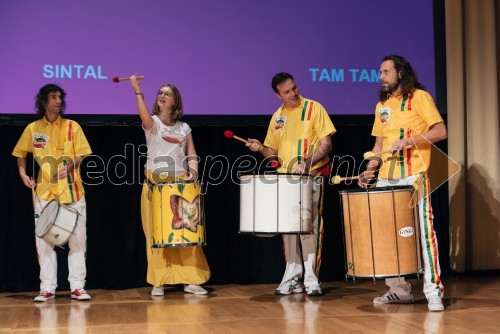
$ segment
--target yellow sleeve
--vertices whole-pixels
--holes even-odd
[[[417,110],[420,116],[429,127],[433,125],[438,123],[443,122],[443,120],[437,108],[431,95],[427,92],[421,91],[422,94],[419,94],[419,105],[423,106]]]
[[[378,103],[375,109],[374,117],[374,121],[371,135],[377,137],[381,137],[383,136],[382,125],[381,121],[377,111],[378,111],[379,107],[381,107],[381,103]]]
[[[322,105],[318,103],[318,109],[316,113],[315,118],[314,124],[317,128],[316,129],[318,135],[318,139],[321,139],[327,136],[332,135],[336,132],[336,130],[330,117]]]
[[[265,140],[263,144],[264,145],[273,149],[277,151],[279,144],[277,136],[277,132],[274,127],[275,127],[275,125],[276,113],[275,113],[272,118],[269,124]]]
[[[32,153],[33,148],[32,144],[33,138],[32,132],[31,125],[28,125],[24,130],[14,149],[12,153],[13,156],[21,158],[25,158],[26,157],[28,153]]]
[[[78,123],[74,122],[75,126],[74,127],[73,137],[73,141],[75,156],[78,157],[82,156],[86,156],[92,153],[90,146],[84,134],[82,129]]]

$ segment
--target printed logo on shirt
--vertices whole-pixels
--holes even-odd
[[[379,113],[380,119],[382,124],[386,124],[389,122],[391,111],[392,111],[390,107],[383,107],[379,109]]]
[[[32,144],[33,148],[36,149],[44,149],[47,144],[49,137],[47,134],[37,133],[35,132],[34,134],[34,138]]]
[[[163,132],[162,130],[161,136],[164,140],[170,143],[177,144],[180,146],[182,146],[182,145],[185,140],[185,136],[183,136],[177,133],[172,130],[167,128]]]
[[[285,116],[277,116],[275,120],[275,130],[281,130],[285,127],[287,119],[287,117]]]

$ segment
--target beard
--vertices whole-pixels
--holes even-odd
[[[382,87],[381,90],[383,92],[392,94],[394,92],[399,88],[401,80],[398,78],[396,82],[392,84],[387,84],[387,86],[386,87]]]

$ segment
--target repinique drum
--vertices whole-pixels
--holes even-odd
[[[172,182],[153,185],[151,197],[152,221],[152,248],[176,247],[180,247],[200,245],[205,245],[205,229],[203,203],[203,198],[201,194],[201,187],[199,182],[193,183]]]
[[[307,175],[285,174],[272,174],[270,175],[246,175],[240,177],[240,233],[247,233],[259,235],[282,234],[312,234],[312,219],[313,215],[312,192],[313,178]]]
[[[422,273],[419,237],[418,211],[416,207],[416,195],[410,185],[401,187],[386,187],[366,189],[360,189],[340,191],[344,228],[346,263],[346,277],[364,277],[383,278]]]
[[[43,208],[37,221],[35,228],[35,233],[37,237],[42,238],[46,241],[57,246],[62,246],[67,243],[75,228],[77,223],[79,214],[76,210],[58,202],[56,200],[52,200]]]

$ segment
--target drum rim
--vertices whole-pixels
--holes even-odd
[[[378,279],[387,278],[391,278],[395,277],[404,276],[421,275],[423,272],[423,268],[420,268],[416,270],[418,271],[405,272],[405,273],[382,274],[372,275],[374,274],[368,275],[369,274],[363,275],[354,274],[356,275],[349,274],[347,271],[346,276],[352,278],[374,278]]]
[[[394,192],[392,191],[397,192],[407,190],[414,190],[414,187],[410,185],[407,185],[403,186],[399,186],[379,187],[364,189],[365,188],[354,189],[348,189],[339,191],[339,194],[360,194],[373,193]]]
[[[42,210],[39,215],[36,226],[35,227],[35,235],[40,238],[43,238],[49,231],[54,224],[59,214],[60,206],[61,206],[59,202],[57,200],[53,199],[47,203]],[[55,215],[55,219],[51,221],[47,224],[45,224],[45,228],[43,232],[39,234],[38,228],[39,226],[41,230],[41,223],[40,219],[45,210],[50,206],[48,205],[52,205],[53,202],[55,202],[57,206],[56,214]]]
[[[158,248],[156,249],[165,248],[186,247],[195,246],[204,246],[208,244],[205,242],[191,242],[189,243],[183,243],[163,244],[153,244],[152,243],[151,248]]]
[[[288,173],[275,173],[271,172],[268,174],[251,174],[239,175],[239,179],[258,179],[267,178],[274,179],[289,176],[293,176],[298,178],[296,179],[303,178],[313,178],[312,175],[308,174]]]
[[[198,180],[190,182],[182,181],[184,182],[176,182],[172,181],[159,183],[151,183],[151,184],[153,187],[158,186],[172,185],[177,184],[182,184],[186,185],[195,184],[203,184]]]
[[[240,234],[259,235],[280,235],[284,234],[295,235],[300,235],[304,234],[305,235],[309,235],[314,233],[314,231],[302,231],[296,232],[298,231],[292,232],[282,232],[278,231],[268,232],[245,231],[241,231],[241,230],[237,232]]]

